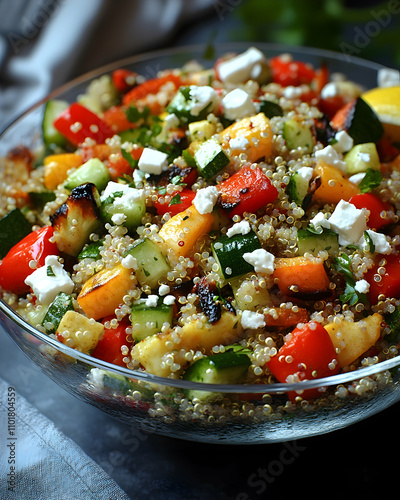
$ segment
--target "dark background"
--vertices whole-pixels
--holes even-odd
[[[390,484],[396,485],[399,436],[400,406],[396,405],[361,423],[333,433],[296,442],[251,446],[212,445],[187,442],[143,433],[138,445],[126,444],[123,435],[135,436],[135,429],[120,423],[72,397],[47,378],[21,353],[4,332],[0,330],[0,375],[40,411],[54,422],[62,432],[73,440],[95,461],[134,499],[251,499],[280,497],[289,498],[374,498],[376,494],[385,497],[391,494]],[[283,0],[216,0],[205,14],[175,29],[162,44],[163,48],[197,43],[214,44],[224,41],[268,41],[324,48],[347,53],[395,67],[400,63],[400,2]],[[70,78],[92,69],[92,62],[83,52],[78,62],[71,70]],[[6,2],[15,9],[14,24],[18,28],[18,1]],[[134,48],[128,52],[120,51],[119,58],[135,53]],[[7,120],[0,116],[0,130]],[[282,463],[282,456],[294,458]],[[3,79],[2,85],[13,85]],[[113,2],[114,7],[124,2]],[[149,44],[149,49],[158,48]]]

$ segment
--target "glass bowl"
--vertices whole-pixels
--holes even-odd
[[[0,319],[3,327],[31,361],[35,363],[53,380],[67,391],[117,419],[140,427],[144,430],[176,438],[213,443],[250,444],[280,442],[318,435],[342,428],[374,415],[400,400],[400,356],[357,370],[326,378],[292,384],[252,385],[213,385],[165,378],[112,365],[76,351],[43,334],[27,323],[4,302],[0,300]],[[203,58],[204,46],[193,46],[148,53],[119,61],[82,76],[65,85],[31,108],[6,129],[0,137],[0,157],[6,155],[9,150],[19,145],[35,148],[41,144],[41,125],[44,107],[48,99],[59,98],[72,102],[82,93],[91,80],[120,67],[125,67],[140,73],[146,78],[152,78],[162,69],[181,66],[193,58],[208,68],[213,63]],[[309,48],[294,48],[280,45],[256,44],[269,58],[288,51],[295,58],[318,66],[324,61],[332,72],[340,72],[368,88],[376,86],[377,74],[382,65],[341,54]],[[321,395],[318,399],[295,404],[288,402],[287,392],[302,390],[320,387]],[[216,395],[213,403],[201,403],[185,399],[185,391],[190,389],[205,390]],[[244,52],[250,44],[236,43],[219,45],[215,50],[215,58],[228,52]]]

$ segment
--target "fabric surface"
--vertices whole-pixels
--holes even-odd
[[[2,379],[0,379],[0,469],[2,473],[0,477],[0,498],[11,500],[129,500],[129,498],[110,477],[71,440],[58,431],[55,425],[33,407]]]
[[[193,22],[204,12],[212,7],[214,0],[127,0],[116,2],[109,0],[15,0],[0,0],[0,130],[32,105],[63,83],[75,76],[117,59],[162,46],[183,24]]]

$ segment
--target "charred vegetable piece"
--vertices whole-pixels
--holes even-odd
[[[98,192],[94,184],[88,183],[73,189],[67,200],[55,213],[51,218],[52,225],[55,232],[54,236],[58,247],[60,251],[69,255],[76,257],[82,249],[84,245],[88,240],[91,233],[100,231],[102,226],[99,216],[99,212],[100,200]]]
[[[214,323],[220,319],[221,315],[221,307],[220,303],[221,299],[215,281],[209,281],[207,277],[203,277],[200,281],[196,286],[194,291],[196,292],[199,298],[201,308],[206,315],[210,323]]]

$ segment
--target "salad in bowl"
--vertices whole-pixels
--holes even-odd
[[[0,289],[3,303],[51,343],[54,357],[67,365],[82,359],[93,363],[81,385],[101,398],[109,395],[119,397],[153,416],[188,421],[227,419],[245,405],[247,415],[270,417],[329,402],[333,405],[397,385],[396,359],[400,340],[400,230],[400,151],[396,146],[400,131],[378,106],[389,92],[400,93],[395,71],[380,70],[380,78],[387,86],[370,90],[338,73],[332,73],[327,64],[311,65],[284,52],[270,57],[254,46],[241,52],[225,53],[209,69],[192,60],[181,66],[159,71],[156,77],[147,79],[133,70],[122,66],[93,79],[73,102],[54,97],[44,107],[41,144],[34,148],[17,144],[2,160],[0,222]],[[156,381],[172,389],[161,397]],[[357,372],[370,368],[372,376],[358,377]],[[43,345],[42,355],[51,357],[49,344]],[[341,376],[350,383],[337,383]]]

